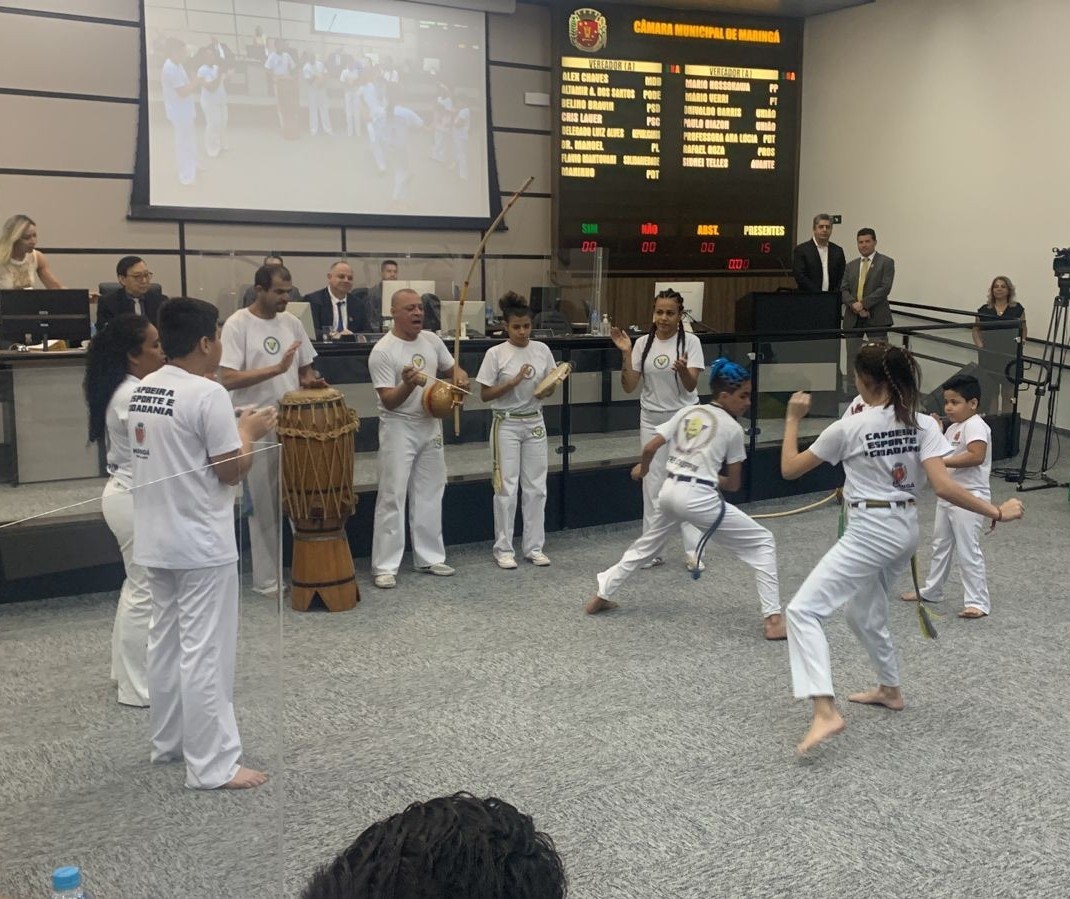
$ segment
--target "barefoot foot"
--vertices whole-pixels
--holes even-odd
[[[787,640],[786,622],[783,613],[777,613],[764,618],[763,623],[763,635],[765,640],[772,641]]]
[[[269,777],[264,773],[244,766],[240,766],[238,771],[232,779],[220,787],[220,789],[251,789],[263,785]]]
[[[815,717],[807,733],[795,749],[798,756],[803,756],[818,745],[842,732],[845,728],[845,722],[838,712],[833,711],[831,714]]]
[[[899,711],[905,709],[905,702],[900,688],[881,685],[869,691],[852,694],[847,697],[849,701],[862,704],[880,705],[895,711]]]
[[[610,611],[619,608],[619,604],[615,602],[596,595],[589,600],[585,607],[586,614],[591,615],[597,614],[604,611]]]
[[[965,619],[977,619],[987,617],[987,613],[976,607],[968,606],[959,612],[957,617]]]
[[[900,599],[905,602],[918,602],[918,595],[915,591],[912,591],[901,594]]]

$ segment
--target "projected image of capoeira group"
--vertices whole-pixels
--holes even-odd
[[[485,214],[486,196],[486,141],[475,136],[485,134],[485,83],[482,48],[421,44],[421,37],[400,45],[397,56],[353,44],[340,44],[334,35],[318,42],[236,35],[227,40],[245,48],[243,52],[214,36],[160,34],[153,36],[147,49],[149,80],[150,203],[157,205],[343,213],[473,216]]]

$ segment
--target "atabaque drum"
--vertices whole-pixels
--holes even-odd
[[[291,605],[295,610],[306,611],[317,594],[330,611],[343,611],[353,608],[360,598],[345,528],[346,521],[355,509],[354,474],[354,435],[360,426],[356,413],[346,406],[342,394],[332,387],[289,391],[280,400],[277,433],[282,446],[282,476],[284,508],[291,521],[294,534]]]

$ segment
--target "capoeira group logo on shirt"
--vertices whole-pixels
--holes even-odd
[[[414,354],[411,360],[412,367],[418,370],[423,370],[425,365],[425,361],[424,357],[420,354]]]
[[[660,354],[654,358],[653,364],[655,368],[661,370],[666,369],[669,365],[669,357],[665,354]]]
[[[542,426],[536,426],[532,431],[532,437],[537,438],[543,438],[545,435],[545,428]]]
[[[961,437],[961,430],[955,432],[951,439],[952,443],[957,445],[960,441]]]
[[[278,339],[274,336],[267,336],[263,342],[263,349],[270,355],[277,355],[282,347]]]
[[[892,482],[893,487],[900,488],[914,488],[914,483],[907,483],[908,473],[906,466],[902,463],[896,463],[891,470]]]
[[[692,453],[701,450],[711,442],[717,433],[717,425],[716,416],[709,411],[701,407],[697,407],[684,417],[678,426],[674,441],[676,450],[682,453]]]
[[[135,427],[135,436],[136,442],[140,445],[144,443],[146,432],[144,423],[140,422]]]
[[[569,18],[568,25],[570,42],[575,48],[588,53],[594,53],[606,47],[608,26],[605,16],[598,11],[590,8],[581,8],[574,11]]]
[[[524,379],[532,379],[535,375],[535,370],[533,365],[529,364],[522,365],[521,371]]]

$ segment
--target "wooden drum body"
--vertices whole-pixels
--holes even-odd
[[[360,598],[345,529],[345,522],[355,509],[356,498],[353,486],[354,464],[354,434],[360,426],[356,414],[346,406],[342,394],[333,388],[290,391],[281,398],[277,430],[282,447],[282,478],[284,507],[291,521],[294,534],[291,605],[295,610],[306,611],[317,593],[330,612],[353,609]]]

